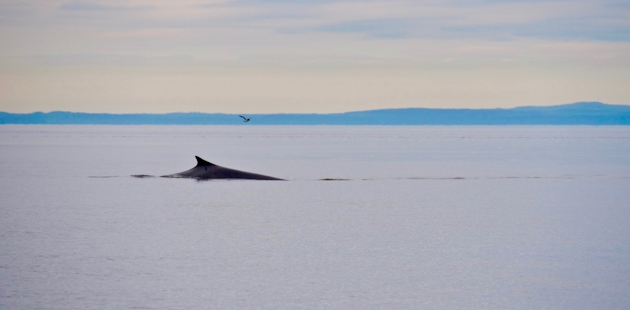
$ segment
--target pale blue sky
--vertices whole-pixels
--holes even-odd
[[[191,111],[241,113],[310,112],[331,112],[402,107],[484,108],[558,104],[579,101],[600,101],[619,104],[630,104],[630,4],[626,1],[307,1],[213,0],[151,1],[147,0],[107,1],[0,1],[0,110],[14,112],[50,111],[55,110],[122,113]]]

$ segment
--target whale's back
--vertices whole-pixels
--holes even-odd
[[[177,173],[163,176],[161,177],[178,178],[193,178],[202,180],[215,179],[240,179],[263,180],[283,180],[281,179],[264,175],[253,173],[237,170],[219,166],[209,162],[197,156],[195,156],[197,160],[197,165],[191,169]]]

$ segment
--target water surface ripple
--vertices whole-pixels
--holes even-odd
[[[4,126],[0,128],[0,309],[502,309],[629,309],[630,301],[630,127],[552,126],[451,126],[107,126]],[[226,167],[284,178],[290,182],[234,180],[201,181],[155,177],[189,169],[195,165],[195,155]]]

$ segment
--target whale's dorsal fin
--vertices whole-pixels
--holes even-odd
[[[197,160],[197,166],[215,166],[215,165],[197,156],[195,156]]]

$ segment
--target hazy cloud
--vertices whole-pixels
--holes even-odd
[[[392,106],[413,105],[415,98],[425,103],[439,100],[440,93],[433,90],[449,88],[439,83],[467,83],[459,77],[477,78],[474,88],[457,85],[466,91],[444,94],[444,103],[453,107],[477,97],[476,106],[485,103],[498,105],[516,94],[523,100],[545,97],[527,93],[536,91],[534,85],[565,85],[558,88],[544,88],[549,98],[570,98],[579,86],[580,94],[614,92],[615,101],[630,100],[629,90],[601,86],[602,76],[609,77],[608,85],[618,85],[613,81],[630,82],[630,6],[627,1],[607,0],[600,1],[488,0],[477,1],[347,0],[264,0],[53,0],[47,1],[31,0],[9,1],[0,1],[0,77],[5,85],[14,85],[14,95],[0,95],[3,105],[46,100],[62,93],[49,87],[55,74],[101,92],[118,86],[115,67],[132,76],[127,83],[141,82],[147,70],[163,78],[157,78],[165,89],[170,89],[169,98],[176,97],[178,91],[195,91],[186,85],[165,86],[167,80],[177,84],[186,81],[221,81],[221,75],[239,72],[226,88],[234,99],[224,96],[220,99],[234,104],[252,99],[246,89],[256,89],[261,102],[284,102],[285,109],[293,99],[303,104],[305,110],[317,102],[336,95],[355,107],[361,104]],[[285,90],[292,95],[273,94],[267,90],[280,91],[285,80],[303,81],[304,85],[290,84],[312,98],[298,100],[299,92]],[[133,95],[133,85],[128,84],[118,100],[147,104]],[[194,102],[206,102],[220,94],[200,91],[189,95]],[[106,77],[92,80],[97,86],[81,80],[82,74],[107,71]],[[37,98],[21,85],[42,89]],[[493,83],[504,86],[505,94],[498,95]],[[361,85],[377,86],[380,82],[383,88],[362,90]],[[348,87],[331,87],[328,78]],[[174,69],[184,78],[168,78]],[[422,97],[423,92],[433,94],[431,99]],[[517,85],[529,85],[526,92]],[[327,92],[330,96],[319,96],[319,92]],[[72,95],[73,100],[80,100],[81,96]],[[273,82],[264,88],[266,79]],[[600,85],[598,89],[583,85]],[[54,104],[65,102],[61,97]],[[574,84],[565,81],[570,76]]]

